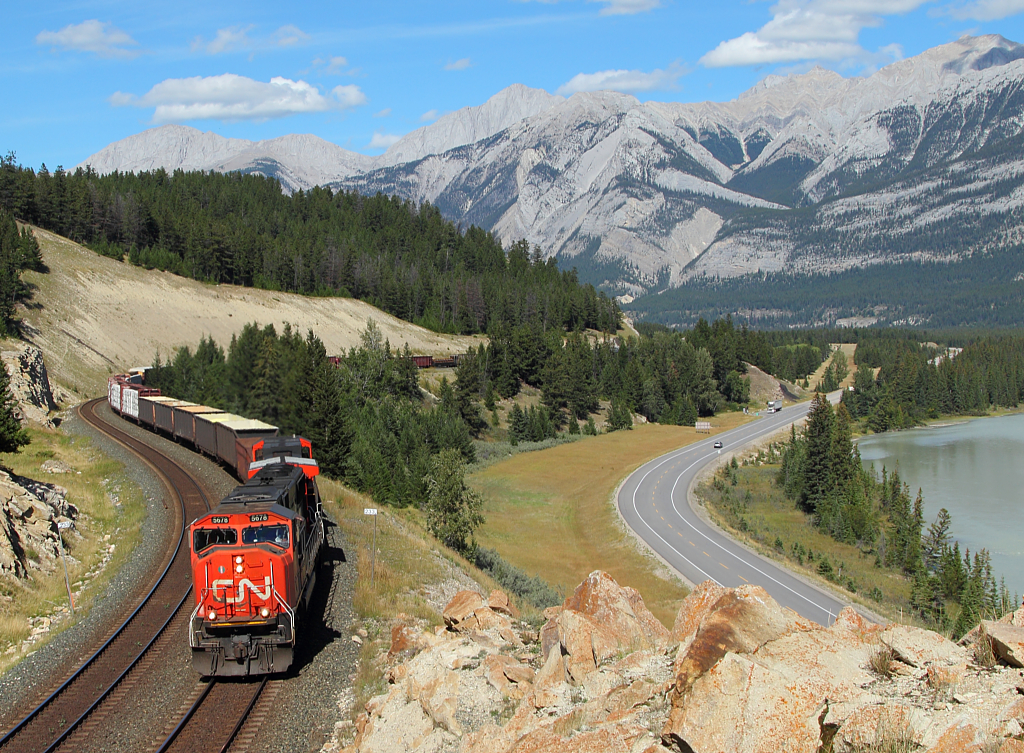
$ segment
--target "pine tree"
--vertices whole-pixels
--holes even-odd
[[[31,440],[27,431],[23,429],[15,413],[16,403],[10,389],[10,379],[6,366],[0,365],[0,452],[17,452],[21,447],[29,444]]]
[[[509,424],[509,436],[512,444],[516,445],[521,441],[528,439],[528,422],[525,414],[518,403],[514,403],[510,413]]]
[[[812,400],[804,436],[806,444],[806,454],[803,466],[803,486],[801,504],[809,511],[818,512],[817,507],[822,504],[836,484],[835,451],[836,416],[825,395],[819,394]]]
[[[431,457],[429,475],[424,478],[427,487],[426,510],[427,527],[436,538],[450,548],[464,554],[471,554],[476,547],[473,536],[475,529],[485,521],[481,512],[482,500],[478,494],[467,487],[464,480],[465,466],[463,458],[456,450],[447,449]]]

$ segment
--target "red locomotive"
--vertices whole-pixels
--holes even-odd
[[[291,665],[297,637],[297,622],[312,593],[324,542],[324,529],[320,499],[315,479],[319,471],[308,440],[298,437],[268,437],[255,444],[249,479],[226,496],[217,507],[190,525],[191,558],[196,606],[191,615],[189,637],[194,667],[202,676],[241,676],[284,672]]]

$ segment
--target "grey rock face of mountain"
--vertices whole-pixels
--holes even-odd
[[[508,87],[479,107],[462,109],[406,136],[377,159],[349,152],[309,135],[252,143],[169,125],[116,143],[86,161],[98,170],[172,168],[256,171],[280,177],[287,191],[318,184],[435,203],[449,218],[491,229],[508,243],[523,237],[578,268],[582,278],[631,295],[669,287],[698,275],[725,277],[768,271],[826,272],[907,259],[960,260],[1020,236],[1024,185],[1024,47],[995,35],[958,40],[886,67],[868,77],[848,79],[822,69],[787,77],[770,76],[730,103],[642,103],[630,96],[611,92],[581,93],[566,99],[521,86]]]

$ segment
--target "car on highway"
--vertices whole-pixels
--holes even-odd
[[[713,445],[714,449],[719,449],[723,448],[723,444],[722,441],[715,441]]]

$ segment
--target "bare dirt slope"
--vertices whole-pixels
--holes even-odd
[[[52,233],[34,227],[49,274],[27,272],[23,278],[35,288],[33,299],[19,311],[27,338],[43,351],[51,378],[82,396],[104,393],[107,375],[135,366],[151,364],[157,351],[165,359],[177,346],[193,346],[206,334],[225,347],[246,323],[273,324],[279,331],[286,322],[303,334],[311,328],[332,355],[357,345],[369,319],[373,319],[394,348],[408,343],[414,353],[439,354],[463,352],[478,339],[440,335],[389,315],[365,303],[353,299],[317,298],[225,285],[208,285],[163,272],[146,270],[106,258]]]

